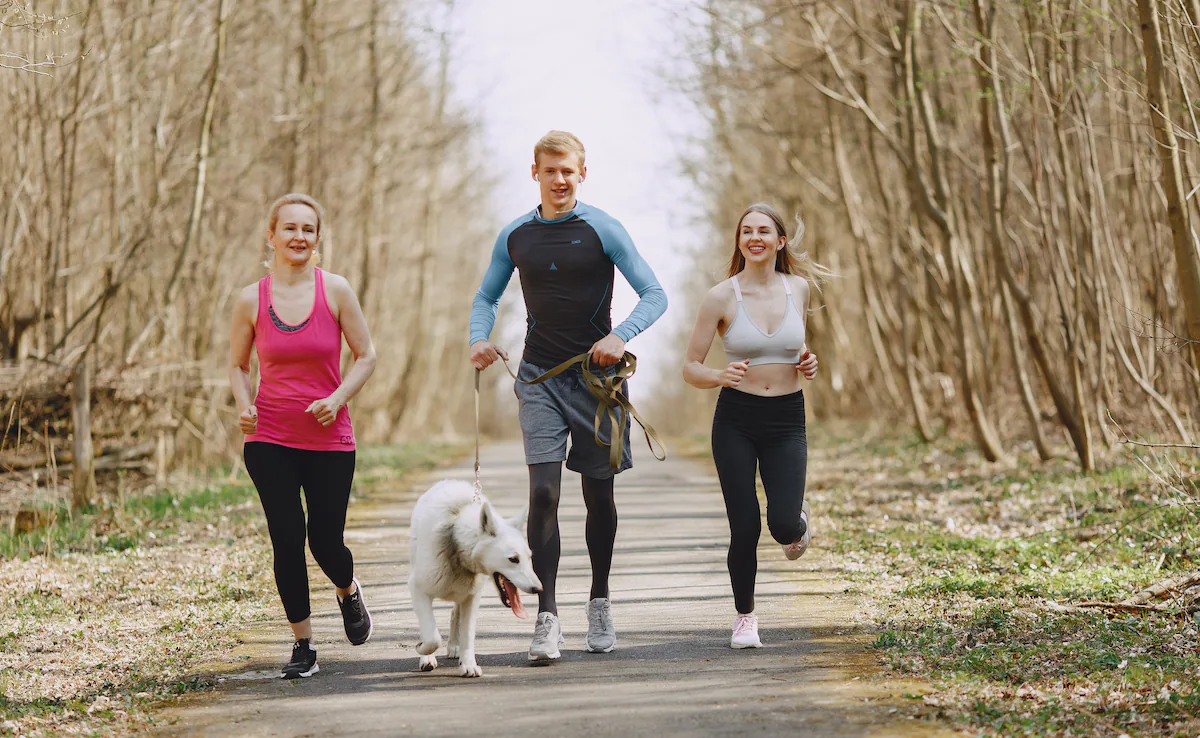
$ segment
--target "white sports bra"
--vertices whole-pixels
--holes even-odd
[[[737,313],[722,338],[726,354],[731,362],[749,359],[749,366],[774,363],[795,364],[799,362],[800,354],[805,342],[805,319],[794,303],[790,286],[785,276],[780,272],[786,294],[786,301],[784,317],[779,327],[774,333],[768,334],[762,331],[749,316],[744,307],[742,293],[736,276],[731,278],[737,301]]]

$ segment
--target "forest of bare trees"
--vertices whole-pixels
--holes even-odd
[[[83,503],[96,497],[94,471],[130,467],[161,477],[188,464],[235,461],[240,444],[226,373],[230,301],[236,290],[264,275],[266,206],[285,191],[308,191],[324,204],[329,219],[320,244],[324,268],[348,276],[363,304],[379,355],[378,371],[354,403],[356,428],[365,440],[395,440],[420,427],[424,438],[470,422],[471,396],[435,379],[460,370],[467,388],[470,369],[462,359],[466,314],[494,229],[485,217],[463,223],[460,204],[482,200],[489,183],[474,124],[451,103],[447,69],[453,62],[447,30],[454,2],[275,0],[269,2],[128,0],[39,3],[37,16],[27,3],[0,0],[0,117],[5,125],[0,151],[0,404],[6,429],[0,451],[5,504],[32,496]]]
[[[1067,1],[935,3],[924,0],[705,0],[701,27],[686,27],[697,74],[686,82],[713,130],[688,170],[706,196],[711,232],[691,293],[709,285],[726,257],[731,226],[746,204],[763,199],[806,218],[809,254],[840,274],[816,302],[809,340],[823,361],[813,409],[824,416],[891,416],[928,440],[948,429],[972,438],[986,459],[1006,459],[1028,442],[1043,458],[1070,448],[1084,470],[1126,432],[1190,445],[1196,433],[1200,322],[1200,248],[1196,228],[1200,130],[1193,99],[1200,95],[1200,5],[1194,0]],[[415,428],[450,434],[471,422],[461,327],[495,225],[486,218],[461,219],[462,203],[484,200],[489,181],[478,135],[468,115],[450,103],[453,2],[274,0],[265,3],[66,0],[37,4],[0,0],[0,110],[6,125],[0,156],[0,408],[6,428],[0,454],[6,499],[73,492],[77,505],[96,496],[94,473],[75,470],[76,458],[100,471],[133,467],[160,477],[187,464],[236,459],[234,414],[222,365],[232,291],[262,275],[265,206],[284,191],[308,191],[324,203],[331,219],[321,247],[324,267],[349,277],[363,302],[380,356],[379,370],[354,405],[359,432],[368,440],[398,440]],[[679,381],[664,381],[655,423],[678,430],[698,427],[708,406]],[[464,374],[462,383],[439,381],[451,368]]]
[[[1200,96],[1200,6],[1193,0],[1062,0],[933,2],[926,0],[709,0],[690,40],[699,71],[688,87],[711,122],[713,134],[689,169],[705,193],[714,236],[697,258],[705,281],[728,259],[733,226],[746,204],[763,199],[807,219],[809,254],[840,274],[814,306],[809,341],[822,360],[815,410],[826,416],[891,417],[928,439],[954,426],[991,461],[1007,458],[1028,443],[1044,458],[1070,449],[1083,470],[1093,469],[1100,450],[1136,433],[1187,445],[1195,439],[1200,346],[1186,337],[1200,337],[1200,249],[1197,232],[1200,138],[1195,102]]]

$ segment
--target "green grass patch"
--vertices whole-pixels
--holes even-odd
[[[258,513],[257,495],[252,485],[245,483],[207,484],[187,489],[175,490],[150,489],[147,493],[109,501],[104,504],[74,511],[65,505],[55,511],[54,522],[45,527],[21,533],[0,532],[0,559],[61,555],[67,553],[98,553],[127,550],[151,543],[158,537],[183,523],[209,520],[222,516],[242,516]]]
[[[1154,459],[1151,466],[1164,472],[1153,476],[1127,451],[1117,451],[1101,471],[1081,475],[1066,457],[1043,463],[1027,457],[1017,466],[999,470],[951,439],[923,445],[910,436],[889,439],[844,433],[835,443],[823,435],[809,458],[809,476],[814,520],[825,518],[826,541],[860,590],[871,598],[880,630],[873,644],[893,671],[929,682],[936,690],[922,699],[940,714],[986,735],[1076,736],[1087,735],[1200,736],[1200,618],[1178,613],[1125,614],[1114,610],[1068,608],[1086,602],[1118,602],[1163,579],[1200,569],[1200,525],[1195,488],[1197,459],[1190,455]],[[1196,594],[1182,594],[1186,606]]]
[[[197,672],[230,651],[246,624],[281,615],[271,574],[270,545],[256,491],[245,478],[230,482],[230,469],[215,469],[187,484],[168,489],[148,488],[72,514],[62,508],[48,527],[21,534],[0,533],[0,598],[7,604],[0,612],[0,735],[101,734],[135,732],[152,724],[155,709],[171,696],[210,687],[212,676]],[[376,494],[404,487],[406,475],[431,468],[461,455],[465,449],[455,445],[424,443],[359,449],[354,494],[359,502]]]
[[[52,523],[45,527],[25,532],[0,531],[0,559],[61,555],[67,553],[98,553],[129,550],[154,543],[160,536],[168,535],[182,524],[261,516],[257,493],[251,482],[242,474],[239,481],[229,482],[230,471],[227,467],[208,470],[189,486],[164,489],[151,486],[139,493],[106,500],[103,504],[75,511],[65,504],[48,509]],[[368,496],[375,487],[414,472],[428,469],[462,453],[462,446],[450,444],[415,443],[383,446],[370,446],[359,449],[356,460],[355,494]]]

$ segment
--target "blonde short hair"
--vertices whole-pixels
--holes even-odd
[[[324,209],[312,196],[302,193],[290,193],[282,196],[272,203],[268,216],[268,230],[274,232],[277,225],[280,209],[286,205],[295,204],[305,205],[313,211],[317,220],[317,245],[320,245],[322,228],[324,221]],[[321,262],[321,253],[315,249],[310,263],[318,267]],[[268,269],[273,267],[273,253],[263,263]]]
[[[585,163],[586,154],[584,146],[578,137],[566,131],[552,130],[546,134],[535,144],[534,151],[535,164],[539,163],[540,155],[546,153],[559,155],[574,153],[578,155],[581,168]]]
[[[270,207],[268,218],[268,230],[274,231],[277,224],[279,212],[283,206],[291,204],[299,204],[307,206],[315,213],[317,220],[317,235],[319,239],[324,218],[324,209],[312,196],[302,193],[289,193],[278,198]]]

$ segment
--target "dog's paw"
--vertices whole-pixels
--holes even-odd
[[[460,663],[459,673],[461,677],[467,678],[478,677],[482,677],[482,671],[472,657],[469,661],[465,660]]]
[[[416,651],[423,656],[434,654],[442,645],[440,634],[435,634],[435,638],[432,640],[423,641],[417,644]]]
[[[423,672],[427,672],[435,670],[438,664],[436,656],[432,655],[422,655],[419,659],[419,669]]]
[[[450,643],[447,647],[447,651],[446,655],[448,659],[457,659],[459,656],[459,646],[455,643]]]

